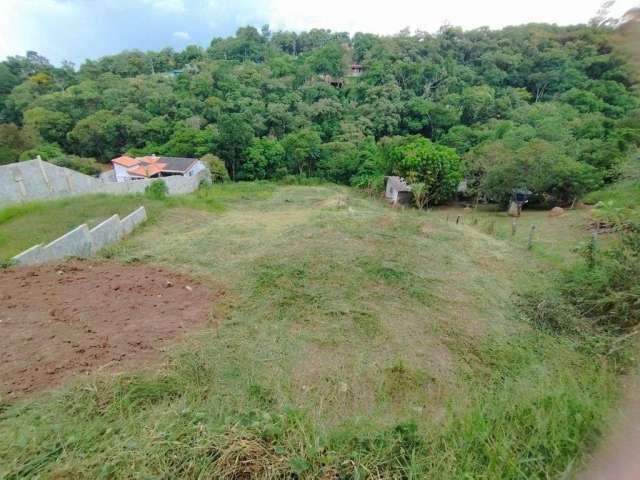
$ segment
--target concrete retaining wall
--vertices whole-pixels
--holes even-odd
[[[119,227],[119,231],[121,235],[127,235],[132,232],[137,225],[145,221],[147,217],[146,215],[146,211],[144,207],[140,207],[130,214],[121,221]]]
[[[97,252],[104,247],[116,242],[133,231],[135,227],[147,219],[146,210],[141,206],[122,220],[116,214],[90,230],[86,224],[81,225],[73,230],[44,246],[40,244],[32,247],[11,259],[16,265],[34,265],[62,259],[66,257],[87,257]]]
[[[111,217],[90,230],[90,234],[92,241],[92,245],[91,252],[95,253],[107,245],[117,242],[123,235],[122,228],[122,224],[119,216],[116,214]]]
[[[31,265],[38,264],[46,262],[45,253],[42,244],[38,244],[24,251],[17,256],[13,257],[12,262],[21,265]]]
[[[96,193],[105,193],[118,195],[127,194],[144,193],[145,189],[154,179],[147,179],[124,182],[118,182],[110,181],[108,176],[96,178],[62,167],[57,166],[41,160],[37,159],[0,166],[0,208],[16,203],[41,199]],[[191,193],[197,189],[201,181],[210,181],[210,172],[206,169],[191,177],[173,176],[160,178],[168,185],[169,195],[184,194]]]
[[[88,226],[83,224],[59,238],[50,243],[43,248],[45,261],[59,259],[72,256],[85,257],[91,255],[92,240]]]

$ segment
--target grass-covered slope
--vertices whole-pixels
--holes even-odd
[[[215,212],[222,212],[228,203],[233,202],[249,189],[253,191],[255,187],[248,183],[239,183],[227,186],[223,189],[202,189],[191,195],[169,197],[161,201],[147,195],[132,195],[116,196],[104,194],[88,195],[37,201],[12,205],[0,210],[0,261],[6,261],[22,251],[38,243],[47,243],[66,233],[85,222],[91,228],[114,214],[118,214],[123,218],[141,205],[146,207],[149,220],[153,223],[171,208],[182,207]],[[260,188],[264,193],[257,195],[268,195],[273,186],[264,183]]]
[[[159,371],[91,379],[20,404],[2,406],[0,412],[0,478],[86,478],[549,478],[565,472],[596,435],[615,392],[612,372],[587,351],[568,340],[533,329],[513,305],[513,294],[529,282],[539,281],[536,256],[513,244],[483,233],[473,226],[449,224],[437,215],[395,210],[339,187],[248,185],[214,188],[227,208],[217,213],[186,208],[200,203],[195,199],[167,209],[157,221],[103,255],[125,262],[148,262],[187,272],[210,284],[224,287],[226,297],[211,310],[218,327],[196,334],[174,348]]]
[[[618,182],[612,184],[600,190],[592,192],[585,197],[585,201],[595,205],[593,213],[594,219],[616,226],[640,225],[640,154],[636,153],[621,167],[621,177]]]
[[[121,197],[106,195],[88,195],[86,196],[65,198],[53,200],[46,200],[14,205],[4,209],[0,210],[0,260],[7,260],[24,250],[38,243],[47,243],[66,233],[70,230],[84,223],[88,224],[90,228],[111,216],[117,213],[122,217],[126,216],[142,204],[149,206],[149,202],[144,201],[138,196],[127,196]]]

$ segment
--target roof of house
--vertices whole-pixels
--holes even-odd
[[[117,158],[111,160],[112,163],[118,164],[126,167],[130,167],[138,164],[139,160],[133,158],[126,155],[124,155]]]
[[[154,155],[134,158],[125,155],[111,160],[112,163],[128,167],[128,173],[137,176],[142,176],[146,177],[154,175],[161,172],[180,173],[185,174],[199,159],[179,157],[162,157]]]
[[[145,156],[138,159],[145,163],[147,163],[149,164],[158,162],[160,159],[160,157],[159,157],[154,154],[154,155],[149,156]]]
[[[386,179],[396,191],[401,192],[411,192],[411,186],[407,184],[403,177],[396,176],[390,176]]]
[[[189,170],[192,166],[198,159],[191,158],[177,157],[159,157],[161,162],[167,166],[163,169],[166,171],[177,172],[185,172]]]
[[[158,162],[159,163],[155,163],[146,165],[138,165],[128,169],[128,173],[136,176],[145,177],[151,177],[165,170],[166,164]]]

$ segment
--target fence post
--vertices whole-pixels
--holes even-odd
[[[597,230],[593,232],[592,231],[592,235],[590,243],[587,249],[587,260],[589,268],[593,268],[596,263],[596,256],[597,246],[598,234]]]
[[[532,249],[533,245],[533,238],[534,232],[536,228],[535,224],[532,224],[529,232],[528,243],[528,249]]]

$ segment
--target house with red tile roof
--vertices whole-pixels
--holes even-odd
[[[135,158],[125,155],[110,160],[112,162],[115,180],[119,182],[176,175],[187,176],[192,176],[207,168],[203,162],[199,159],[176,157],[166,157],[153,155]]]

